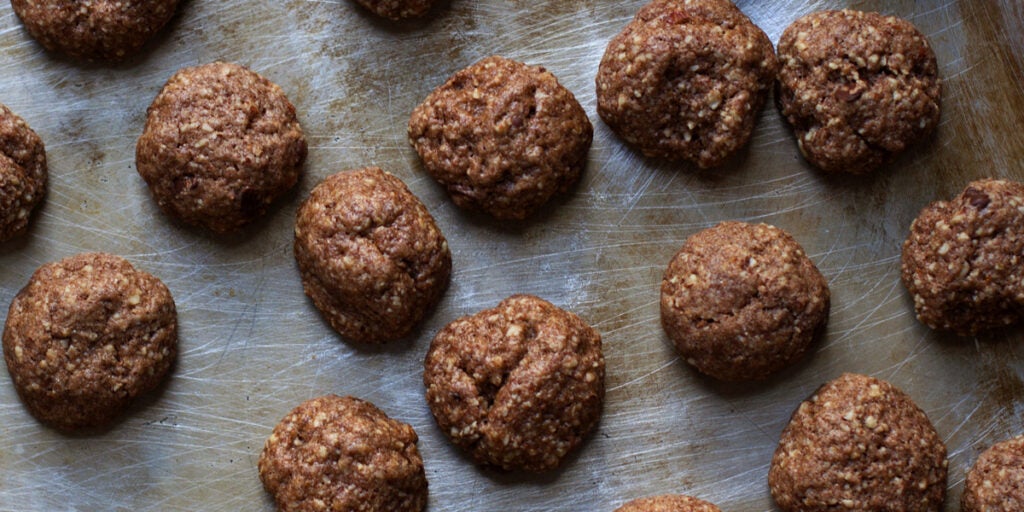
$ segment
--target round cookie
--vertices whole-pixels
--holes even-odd
[[[1024,435],[995,444],[982,453],[967,475],[963,494],[961,500],[961,512],[1013,512],[1024,510]]]
[[[48,173],[44,145],[40,138],[27,124],[24,120],[12,112],[4,105],[0,104],[0,243],[25,233],[32,210],[41,202],[45,194]]]
[[[730,221],[699,232],[689,238],[668,265],[661,285],[661,319],[664,330],[684,359],[703,373],[722,380],[733,381],[763,379],[800,359],[814,340],[824,332],[830,305],[830,294],[826,281],[798,244],[789,234],[774,226]]]
[[[429,11],[435,0],[357,0],[358,3],[378,16],[396,21],[411,18],[422,17]]]
[[[769,93],[778,66],[771,40],[728,0],[708,0],[697,2],[678,0],[655,0],[642,8],[631,23],[609,43],[601,61],[596,78],[598,113],[608,126],[627,142],[651,157],[688,160],[703,168],[717,167],[748,142],[758,115]]]
[[[577,316],[532,295],[513,295],[493,308],[454,321],[443,328],[433,339],[425,361],[424,380],[427,402],[440,428],[453,443],[469,453],[478,463],[508,470],[546,471],[555,468],[568,453],[577,447],[596,425],[600,416],[604,394],[604,361],[599,333]]]
[[[906,20],[871,12],[842,10],[814,12],[798,19],[784,31],[778,45],[778,56],[782,65],[779,71],[776,99],[781,113],[793,128],[800,151],[810,164],[826,172],[868,173],[932,133],[939,121],[941,87],[935,55],[924,35]]]
[[[138,172],[147,182],[156,201],[164,212],[187,223],[202,226],[218,233],[234,231],[264,215],[269,205],[296,183],[307,153],[307,145],[294,108],[279,87],[256,73],[236,64],[216,62],[180,70],[169,79],[148,109],[145,127],[136,147],[136,163]]]
[[[417,448],[418,437],[410,425],[390,418],[371,403],[351,397],[327,395],[306,401],[294,409],[276,426],[266,442],[258,462],[259,475],[264,487],[273,497],[280,511],[294,512],[347,511],[380,512],[418,512],[426,507],[428,486],[421,456]]]
[[[615,512],[721,512],[720,508],[708,502],[699,499],[684,495],[660,495],[658,496],[636,499],[629,502],[616,509]]]
[[[951,201],[937,201],[924,208],[912,224],[902,251],[902,281],[913,297],[918,319],[931,328],[945,330],[964,336],[1020,322],[1024,316],[1024,232],[1024,184],[1005,180],[985,179],[969,183],[963,192]]]
[[[50,0],[11,0],[12,8],[33,38],[49,51],[62,53],[74,58],[92,61],[120,61],[134,54],[156,33],[168,22],[174,13],[179,0],[92,0],[88,1]]]
[[[493,55],[458,72],[428,96],[412,113],[408,127],[408,135],[427,172],[445,187],[455,204],[466,209],[483,211],[499,219],[523,219],[532,214],[555,195],[567,192],[580,178],[592,140],[593,129],[584,111],[571,92],[560,85],[554,76],[543,68],[531,66]]]
[[[317,185],[298,211],[295,228],[294,252],[302,278],[304,290],[334,329],[346,338],[360,343],[380,343],[406,337],[439,301],[449,281],[451,270],[451,255],[446,241],[426,208],[399,179],[375,167],[337,173]]]
[[[9,309],[2,340],[5,361],[16,390],[30,413],[43,423],[66,432],[108,426],[137,397],[154,389],[165,379],[177,355],[177,332],[175,304],[166,286],[156,277],[133,268],[129,262],[117,256],[101,253],[84,253],[41,266],[14,299]]]
[[[894,512],[931,512],[941,510],[945,494],[947,471],[946,449],[927,417],[906,394],[887,382],[867,376],[846,373],[820,387],[811,398],[801,403],[783,432],[769,469],[768,481],[772,497],[784,512],[820,512],[842,510],[884,510]]]

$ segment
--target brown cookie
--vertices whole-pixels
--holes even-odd
[[[824,332],[830,305],[830,294],[826,281],[795,240],[789,234],[774,226],[739,222],[724,222],[691,236],[669,263],[661,285],[661,316],[663,328],[684,359],[703,373],[719,379],[732,381],[763,379],[800,359],[815,339]]]
[[[721,512],[720,508],[708,502],[699,499],[684,495],[662,495],[658,496],[636,499],[629,502],[616,509],[615,512]]]
[[[600,63],[596,80],[599,115],[617,135],[650,157],[688,160],[703,168],[718,166],[748,142],[758,115],[769,93],[778,66],[771,40],[728,0],[708,0],[697,2],[678,0],[655,0],[640,10],[632,22],[609,43]]]
[[[928,512],[941,510],[945,494],[947,471],[946,449],[924,412],[916,406],[906,394],[887,382],[867,376],[846,373],[820,387],[810,399],[801,403],[783,432],[770,466],[768,481],[772,496],[781,509],[787,512],[829,512],[841,510],[907,512]]]
[[[295,229],[294,251],[306,293],[336,331],[352,341],[367,343],[379,343],[406,337],[439,301],[449,281],[451,270],[451,255],[446,241],[426,208],[402,181],[375,166],[336,174],[316,186],[298,211]]]
[[[24,120],[12,112],[5,106],[0,103],[0,243],[25,233],[31,213],[44,197],[48,175],[46,157],[43,142]]]
[[[999,327],[1019,323],[1024,315],[1024,195],[1024,184],[1005,180],[985,179],[969,183],[963,192],[951,201],[937,201],[924,208],[913,222],[902,252],[902,281],[913,297],[918,319],[933,329],[947,330],[964,336]]]
[[[843,10],[814,12],[798,19],[785,30],[778,44],[778,56],[782,65],[778,75],[777,101],[781,113],[793,128],[801,152],[809,163],[824,171],[858,174],[868,173],[932,133],[939,121],[941,88],[935,55],[924,35],[906,20],[871,12]]]
[[[80,1],[58,0],[11,0],[12,7],[30,34],[47,50],[64,54],[77,59],[118,62],[134,54],[156,33],[168,22],[174,13],[179,0],[100,0]]]
[[[357,0],[358,3],[378,16],[396,21],[409,18],[422,17],[429,11],[435,0]]]
[[[463,208],[482,211],[500,219],[522,219],[532,214],[555,195],[568,191],[580,178],[592,140],[593,129],[584,111],[571,92],[560,85],[554,76],[543,68],[531,66],[493,55],[459,72],[432,93],[412,112],[408,128],[410,141],[420,156],[426,171],[445,187],[455,204]]]
[[[149,107],[144,131],[137,143],[136,158],[137,170],[146,181],[160,207],[168,214],[190,224],[202,226],[218,233],[234,231],[263,215],[270,204],[296,183],[307,153],[307,145],[294,108],[279,87],[256,73],[236,64],[216,62],[210,64],[182,69],[172,76]]]
[[[120,257],[102,253],[85,253],[41,266],[14,299],[9,310],[3,335],[4,358],[18,394],[32,415],[42,422],[60,430],[71,431],[107,426],[137,397],[156,388],[169,372],[177,353],[176,309],[169,291],[158,278],[139,270]]]
[[[258,462],[259,475],[264,487],[273,496],[279,511],[296,512],[346,511],[376,512],[418,512],[426,507],[428,486],[421,456],[417,448],[418,437],[410,425],[390,418],[371,403],[351,397],[327,395],[304,402],[290,412],[275,428],[265,444]]]
[[[442,329],[433,339],[425,361],[424,381],[428,404],[440,428],[454,444],[467,451],[478,463],[512,470],[545,471],[557,467],[566,454],[576,448],[596,425],[600,416],[604,394],[604,361],[599,333],[577,316],[533,295],[515,295],[504,300],[496,307],[454,321]]]
[[[1024,509],[1024,435],[995,444],[982,453],[967,475],[961,502],[961,512],[1018,512]]]

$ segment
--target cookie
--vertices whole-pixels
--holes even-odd
[[[802,358],[814,340],[825,331],[830,304],[830,294],[826,281],[792,236],[775,226],[729,221],[692,235],[669,263],[661,284],[661,317],[663,329],[686,361],[703,373],[722,380],[733,381],[763,379]]]
[[[655,0],[642,8],[631,23],[610,41],[600,63],[596,79],[598,113],[607,125],[622,139],[649,157],[691,161],[703,169],[718,166],[748,143],[758,115],[769,93],[778,65],[771,42],[765,34],[728,0],[708,0],[697,2],[678,0]]]
[[[636,499],[629,502],[616,509],[615,512],[722,512],[718,507],[708,502],[684,495],[661,495],[659,496]]]
[[[964,489],[961,500],[961,512],[1013,512],[1024,510],[1024,435],[995,444],[982,453],[967,475]]]
[[[820,387],[810,399],[800,404],[783,433],[770,465],[768,480],[772,497],[784,512],[809,512],[845,510],[907,512],[940,511],[945,495],[947,472],[946,448],[925,414],[906,394],[887,382],[867,376],[846,373]]]
[[[181,69],[170,78],[148,109],[145,127],[136,147],[136,163],[138,172],[147,182],[155,200],[164,212],[187,223],[204,227],[218,233],[234,231],[264,215],[270,204],[296,183],[307,153],[307,145],[294,108],[279,87],[258,74],[239,65],[222,62]]]
[[[396,21],[411,18],[422,17],[429,11],[435,0],[357,0],[358,3],[378,16]]]
[[[451,271],[451,255],[446,241],[426,208],[399,179],[375,167],[336,173],[315,187],[299,209],[295,227],[294,251],[306,293],[335,330],[349,340],[362,343],[381,343],[406,337],[439,301],[447,287]]]
[[[604,361],[599,333],[574,314],[563,310],[542,299],[528,295],[513,295],[494,308],[452,321],[434,337],[425,360],[424,380],[427,402],[440,428],[454,444],[467,452],[480,464],[508,470],[546,471],[557,467],[565,456],[579,445],[599,421],[604,394]]]
[[[76,431],[109,426],[137,397],[157,388],[170,371],[177,352],[177,332],[175,304],[168,289],[158,278],[139,270],[120,257],[102,253],[84,253],[41,266],[14,299],[9,309],[2,340],[5,361],[16,390],[30,413],[43,423],[63,431]]]
[[[937,201],[924,208],[911,225],[910,233],[902,249],[902,281],[912,296],[918,319],[929,327],[967,336],[995,328],[1019,323],[1024,315],[1024,189],[1023,183],[1003,180],[985,179],[969,183],[962,193],[950,201]]]
[[[925,36],[906,20],[871,12],[843,10],[814,12],[798,19],[784,31],[777,47],[780,64],[776,98],[780,112],[794,130],[799,149],[809,163],[825,172],[860,174],[869,173],[933,132],[939,122],[941,86],[935,55]]]
[[[410,425],[390,418],[373,404],[348,396],[328,395],[306,401],[291,411],[274,429],[264,446],[258,462],[259,475],[264,487],[273,497],[279,510],[285,512],[352,511],[373,512],[418,512],[426,507],[428,486],[421,456],[417,448],[418,436]]]
[[[117,62],[133,55],[167,23],[175,12],[179,0],[100,0],[80,1],[58,0],[10,0],[13,10],[21,20],[30,35],[49,51],[61,53],[80,60]]]
[[[24,120],[12,112],[4,105],[0,104],[0,243],[25,233],[31,213],[44,197],[48,175],[44,145],[40,138],[27,124]]]
[[[496,56],[492,56],[458,72],[428,96],[412,113],[408,127],[408,135],[427,172],[446,188],[453,202],[460,207],[484,212],[500,219],[523,219],[531,215],[554,196],[568,191],[580,179],[592,140],[593,129],[584,111],[571,92],[561,86],[553,75],[544,69]]]

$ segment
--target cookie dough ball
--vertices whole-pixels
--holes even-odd
[[[155,199],[164,212],[187,223],[204,227],[219,233],[234,231],[263,215],[270,204],[296,183],[307,153],[307,145],[294,108],[279,87],[256,73],[236,64],[216,62],[210,64],[182,69],[170,78],[148,109],[144,131],[137,144],[136,155],[137,170],[149,186]]]
[[[731,381],[763,379],[800,359],[815,339],[824,332],[830,305],[830,294],[826,281],[798,244],[789,234],[774,226],[739,222],[724,222],[690,237],[669,264],[661,285],[661,316],[663,328],[683,358],[703,373],[719,379]]]
[[[927,417],[906,394],[887,382],[863,375],[845,374],[819,388],[810,399],[801,403],[783,432],[771,463],[768,480],[772,497],[782,510],[789,512],[809,512],[845,510],[908,512],[940,511],[944,500],[947,472],[946,449]]]
[[[43,423],[64,431],[75,431],[108,426],[135,398],[156,388],[168,374],[177,354],[176,308],[169,291],[159,279],[135,268],[121,257],[102,253],[85,253],[41,266],[14,299],[9,309],[2,340],[5,361],[16,390],[30,413]]]
[[[422,17],[429,11],[435,0],[357,0],[358,3],[378,16],[396,21],[409,18]]]
[[[448,284],[451,271],[451,255],[446,241],[426,208],[399,179],[374,166],[335,174],[316,186],[298,211],[295,229],[294,251],[306,293],[336,331],[349,340],[364,343],[380,343],[406,337],[439,301]]]
[[[627,503],[615,510],[615,512],[722,512],[718,507],[708,502],[684,495],[661,495],[659,496],[636,499]]]
[[[600,64],[596,80],[599,115],[620,137],[649,156],[673,160],[684,159],[706,168],[718,166],[748,142],[758,115],[769,93],[778,65],[771,43],[767,36],[728,0],[708,0],[697,2],[678,0],[655,0],[640,10],[633,21],[609,43]]]
[[[970,183],[960,195],[952,200],[935,202],[926,207],[913,222],[902,252],[902,281],[912,295],[919,320],[933,329],[947,330],[964,336],[1020,322],[1024,316],[1024,190],[1024,184],[1010,181],[987,179]]]
[[[961,512],[1013,512],[1024,510],[1024,436],[1020,436],[992,446],[981,455],[968,473],[961,501]]]
[[[12,7],[30,34],[47,50],[65,54],[73,58],[91,61],[120,61],[134,54],[156,33],[168,22],[174,13],[179,0],[96,0],[84,1],[56,0],[11,0]]]
[[[535,296],[515,295],[504,300],[498,306],[452,322],[442,329],[433,340],[425,361],[424,381],[428,404],[440,428],[454,444],[467,451],[478,463],[510,470],[546,471],[557,467],[566,455],[579,445],[596,424],[600,416],[604,394],[604,361],[599,333],[577,316]]]
[[[0,103],[0,243],[25,233],[32,210],[42,201],[45,192],[48,175],[45,152],[43,142],[24,120],[12,112],[5,106]]]
[[[868,173],[932,133],[939,121],[941,88],[935,56],[924,35],[906,20],[876,13],[843,10],[814,12],[797,20],[784,31],[778,46],[779,59],[782,65],[778,75],[777,101],[782,115],[793,128],[801,152],[810,164],[826,172]]]
[[[556,194],[567,192],[580,178],[592,140],[593,129],[584,111],[571,92],[560,85],[554,76],[543,68],[531,66],[493,55],[459,72],[434,91],[413,111],[408,128],[409,137],[427,172],[445,187],[455,204],[466,209],[483,211],[499,219],[522,219],[532,214]]]
[[[356,511],[373,512],[418,512],[426,507],[428,486],[421,456],[417,448],[418,437],[410,425],[390,418],[371,403],[351,397],[327,395],[304,402],[289,413],[275,428],[266,442],[258,462],[259,475],[264,487],[273,497],[279,510],[285,512]]]

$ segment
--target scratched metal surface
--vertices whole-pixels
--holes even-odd
[[[711,174],[640,158],[616,139],[596,116],[593,79],[604,46],[642,4],[642,0],[449,0],[424,21],[394,26],[373,18],[348,0],[186,0],[167,30],[140,58],[119,67],[81,66],[44,53],[24,32],[6,1],[0,4],[0,100],[25,118],[46,142],[52,183],[27,237],[0,248],[0,307],[3,311],[37,265],[82,251],[113,251],[163,279],[174,294],[180,313],[181,355],[168,386],[133,409],[114,429],[99,435],[69,438],[42,427],[26,414],[6,376],[0,378],[0,510],[273,510],[257,479],[255,464],[264,440],[278,420],[304,399],[327,393],[356,394],[416,428],[430,483],[431,511],[522,510],[610,511],[630,498],[666,492],[687,492],[736,511],[774,510],[765,483],[770,456],[792,409],[819,385],[846,370],[888,379],[911,394],[930,417],[950,448],[949,510],[956,510],[965,471],[982,448],[1023,431],[1024,352],[1019,331],[989,340],[956,340],[934,334],[916,323],[898,276],[899,248],[913,217],[928,201],[956,194],[967,181],[985,176],[1024,178],[1024,63],[1024,9],[1018,1],[850,2],[852,6],[906,16],[931,37],[945,81],[942,122],[934,140],[876,175],[858,179],[829,179],[807,168],[775,110],[766,108],[748,150],[732,164]],[[431,337],[444,323],[518,292],[538,294],[583,316],[604,334],[608,400],[598,431],[559,471],[538,477],[479,470],[452,448],[437,429],[422,397],[421,362]],[[297,107],[311,147],[304,180],[266,220],[237,236],[219,239],[173,223],[159,213],[134,169],[134,147],[148,103],[175,69],[218,59],[244,63],[281,85]],[[421,170],[405,139],[405,124],[412,107],[451,73],[491,53],[546,66],[579,98],[597,129],[588,167],[580,187],[531,222],[509,227],[459,211]],[[699,377],[676,358],[658,324],[658,285],[665,265],[687,236],[726,218],[768,222],[787,229],[799,240],[830,282],[834,303],[828,333],[806,362],[765,384],[727,387]],[[435,215],[454,252],[454,280],[440,307],[412,341],[380,349],[352,346],[336,337],[302,294],[290,247],[295,209],[314,184],[330,173],[373,163],[401,176]],[[842,1],[740,1],[740,7],[775,40],[799,14],[845,5]]]

